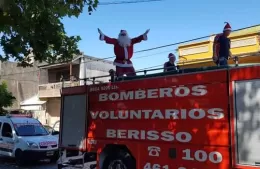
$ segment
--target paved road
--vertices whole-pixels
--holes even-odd
[[[8,158],[0,157],[0,169],[57,169],[57,165],[54,163],[50,164],[48,161],[36,162],[32,164],[22,167],[19,167],[16,165],[14,160]]]
[[[0,169],[57,169],[57,164],[55,163],[51,163],[47,160],[48,161],[34,162],[33,164],[29,164],[29,165],[23,167],[19,167],[16,165],[14,160],[9,158],[1,157],[0,155]],[[91,162],[90,163],[86,163],[84,169],[90,169],[90,165],[95,163]],[[65,168],[68,169],[77,169],[75,168],[67,167],[69,168]]]

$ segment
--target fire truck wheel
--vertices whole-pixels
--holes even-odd
[[[109,154],[105,161],[104,162],[103,169],[134,169],[136,168],[135,164],[135,160],[133,158],[128,152],[120,152],[113,154]]]

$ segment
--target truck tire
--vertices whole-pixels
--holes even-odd
[[[50,163],[56,163],[58,161],[59,157],[58,153],[57,155],[52,156],[50,159]]]
[[[62,164],[58,164],[58,169],[63,169],[63,168]]]
[[[18,166],[22,166],[26,164],[25,158],[24,160],[23,158],[23,154],[22,150],[18,149],[17,149],[15,153],[15,159],[16,163]]]
[[[122,151],[116,153],[110,154],[109,153],[104,162],[103,167],[102,169],[132,169],[136,169],[135,162],[135,161],[131,155],[127,152]]]

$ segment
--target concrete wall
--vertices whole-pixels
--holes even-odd
[[[44,68],[45,67],[39,68],[37,63],[32,67],[23,68],[21,67],[17,67],[17,64],[13,62],[0,62],[0,82],[6,81],[8,86],[8,90],[13,93],[17,100],[16,100],[11,108],[16,109],[20,108],[20,102],[30,98],[38,94],[39,84],[45,84],[52,83],[57,81],[57,77],[56,73],[60,71],[65,68],[65,69],[70,70],[68,65],[60,66],[64,68],[50,68],[52,67]],[[44,124],[52,126],[59,119],[60,115],[60,98],[58,97],[56,98],[47,98],[46,109],[41,111],[37,114],[39,120]],[[108,71],[115,68],[111,62],[107,61],[97,61],[96,62],[97,58],[90,57],[87,61],[87,77],[91,77],[109,75]],[[77,65],[73,65],[73,75],[79,78],[79,64]],[[107,82],[109,81],[109,77],[105,78],[95,79],[97,80]],[[90,80],[88,83],[89,84],[93,83]]]
[[[47,111],[47,125],[52,126],[54,125],[56,121],[60,120],[60,115],[61,99],[59,98],[50,98],[49,100],[48,98],[47,104],[47,108],[46,113]]]
[[[60,82],[60,77],[59,77],[61,73],[67,73],[69,76],[69,71],[70,69],[69,64],[65,64],[61,65],[59,64],[49,65],[47,64],[43,66],[40,66],[40,84],[43,85],[50,83],[53,83]],[[61,101],[60,97],[56,97],[50,98],[43,98],[47,100],[46,106],[47,108],[45,114],[42,114],[42,116],[38,118],[41,119],[42,123],[51,126],[53,126],[55,122],[59,120],[60,118],[60,111]],[[112,62],[106,61],[97,61],[92,58],[88,58],[87,61],[87,77],[93,77],[100,76],[109,75],[109,70],[111,69],[115,69],[114,64],[113,66]],[[72,68],[72,75],[79,77],[79,64],[75,63]],[[108,78],[100,78],[95,80],[97,80],[107,82],[109,81],[110,77],[106,77]],[[92,82],[88,80],[88,84],[92,84]],[[69,79],[64,79],[67,80]]]
[[[38,73],[39,73],[38,68],[36,64],[32,67],[23,68],[21,67],[17,67],[17,63],[11,62],[0,62],[0,82],[5,81],[6,81],[8,86],[8,90],[13,93],[13,94],[16,98],[16,100],[11,108],[15,109],[20,108],[19,104],[21,103],[20,102],[30,98],[34,96],[34,95],[38,93],[38,86],[39,82]]]
[[[49,65],[45,65],[40,67],[40,84],[43,84],[60,82],[60,75],[63,74],[66,82],[69,80],[69,73],[70,69],[69,64],[60,65],[60,64]],[[109,82],[110,77],[107,75],[109,75],[109,71],[110,69],[114,69],[115,71],[115,65],[114,67],[113,62],[107,61],[99,61],[95,60],[92,58],[87,58],[86,63],[87,61],[86,67],[87,65],[87,77],[107,76],[109,77],[103,78],[97,78],[96,80],[98,81]],[[80,67],[79,64],[74,64],[72,68],[72,75],[76,77],[77,79],[79,76],[79,71]],[[91,84],[91,81],[87,83]]]

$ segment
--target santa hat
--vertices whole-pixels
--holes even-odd
[[[227,22],[225,22],[226,24],[223,30],[224,31],[231,31],[232,30],[230,24]]]
[[[172,53],[171,52],[168,56],[168,58],[175,58],[175,55]]]

